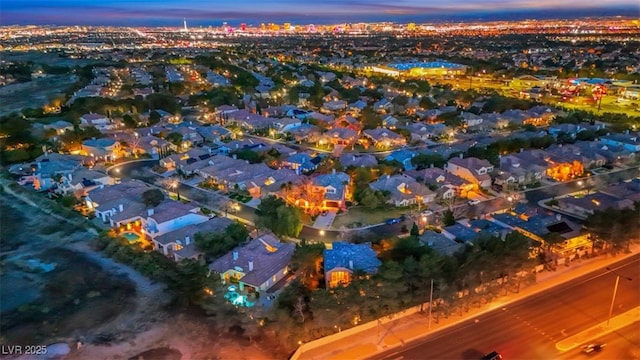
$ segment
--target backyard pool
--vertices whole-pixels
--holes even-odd
[[[226,299],[230,301],[232,305],[249,307],[253,307],[255,304],[255,302],[251,302],[247,300],[247,296],[245,295],[238,294],[236,291],[236,285],[231,285],[233,286],[229,286],[228,290],[224,297]]]
[[[131,232],[126,232],[121,235],[124,237],[130,242],[128,243],[134,243],[138,241],[139,240],[139,236],[135,233]]]

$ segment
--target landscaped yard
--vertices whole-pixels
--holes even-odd
[[[244,195],[236,193],[233,193],[228,196],[231,199],[236,200],[240,202],[245,203],[249,202],[252,198],[251,196]]]
[[[332,228],[337,229],[344,227],[351,228],[377,224],[385,222],[387,219],[400,217],[401,215],[410,213],[410,208],[400,208],[390,207],[381,209],[371,210],[361,207],[351,207],[347,213],[337,215],[332,225]]]

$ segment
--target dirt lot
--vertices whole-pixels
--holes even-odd
[[[142,357],[148,359],[272,359],[277,357],[252,342],[236,338],[216,330],[208,319],[200,313],[193,313],[171,309],[163,284],[152,282],[131,269],[93,251],[87,242],[97,233],[85,226],[83,217],[70,220],[46,213],[42,202],[50,201],[32,194],[8,194],[5,182],[5,192],[0,193],[1,240],[0,257],[1,306],[0,311],[0,344],[12,345],[66,343],[71,346],[71,352],[65,359],[125,359]]]

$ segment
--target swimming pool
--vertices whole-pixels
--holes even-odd
[[[130,243],[134,243],[138,241],[139,237],[136,233],[130,232],[126,232],[121,235],[126,238]]]

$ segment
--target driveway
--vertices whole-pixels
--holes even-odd
[[[333,222],[335,218],[337,213],[335,211],[331,211],[326,213],[326,215],[319,215],[316,219],[314,223],[313,227],[323,229],[328,229],[331,225]]]

